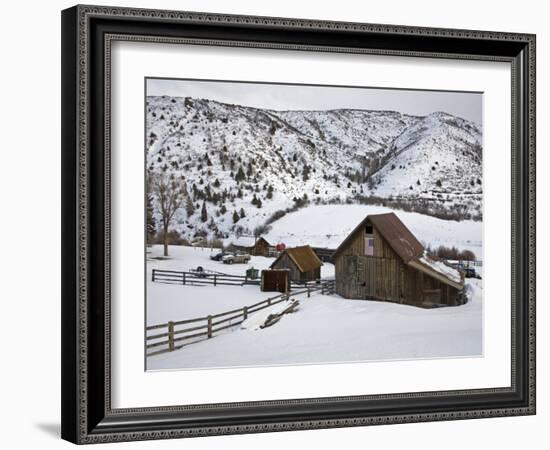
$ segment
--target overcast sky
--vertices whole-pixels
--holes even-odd
[[[230,82],[165,79],[149,79],[147,81],[147,95],[156,96],[162,95],[201,98],[227,103],[278,110],[322,110],[344,108],[376,110],[391,110],[413,115],[424,116],[436,111],[442,111],[482,124],[482,93],[368,88],[272,84],[264,83]]]

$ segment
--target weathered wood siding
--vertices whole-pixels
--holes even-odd
[[[269,250],[269,245],[266,240],[262,239],[264,238],[259,238],[251,249],[251,254],[257,256],[269,256],[270,251]]]
[[[335,259],[336,284],[335,289],[336,293],[346,298],[353,299],[370,299],[404,303],[418,306],[443,305],[455,305],[460,303],[460,292],[432,277],[408,266],[402,260],[382,237],[375,228],[373,232],[374,244],[374,251],[373,256],[364,256],[365,235],[364,230],[359,230],[346,247],[339,252]]]
[[[290,269],[290,280],[297,282],[303,282],[316,280],[320,279],[320,267],[307,272],[301,272],[299,269],[289,256],[285,253],[276,261],[272,267],[274,269]]]

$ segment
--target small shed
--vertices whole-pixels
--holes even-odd
[[[274,247],[269,244],[265,238],[261,237],[256,238],[252,236],[241,236],[231,241],[230,247],[235,250],[245,252],[251,255],[258,256],[268,256],[272,255],[274,251]]]
[[[261,271],[261,291],[274,291],[278,292],[285,293],[289,292],[291,288],[290,283],[290,271],[287,269],[267,269]]]
[[[290,270],[290,281],[302,283],[320,279],[320,273],[322,262],[310,246],[304,246],[289,248],[285,249],[276,259],[269,268],[276,269],[286,269]]]
[[[394,302],[426,307],[463,304],[465,300],[463,293],[464,279],[463,274],[443,261],[437,260],[428,256],[423,246],[394,213],[368,215],[347,237],[334,252],[335,270],[335,292],[345,298],[354,299],[370,299]]]

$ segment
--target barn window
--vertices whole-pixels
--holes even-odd
[[[368,223],[365,228],[364,245],[364,255],[369,256],[373,256],[374,254],[374,243],[373,228],[372,224]]]
[[[367,256],[373,256],[374,254],[374,238],[371,236],[366,236],[365,239],[365,249],[364,254]]]

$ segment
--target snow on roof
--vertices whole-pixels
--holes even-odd
[[[247,247],[252,247],[254,246],[256,241],[255,237],[251,236],[241,236],[234,239],[232,239],[231,243],[236,246]]]
[[[456,269],[443,261],[439,261],[429,257],[425,251],[424,253],[418,260],[420,263],[425,265],[452,281],[461,284],[462,282],[462,277],[460,272]]]

